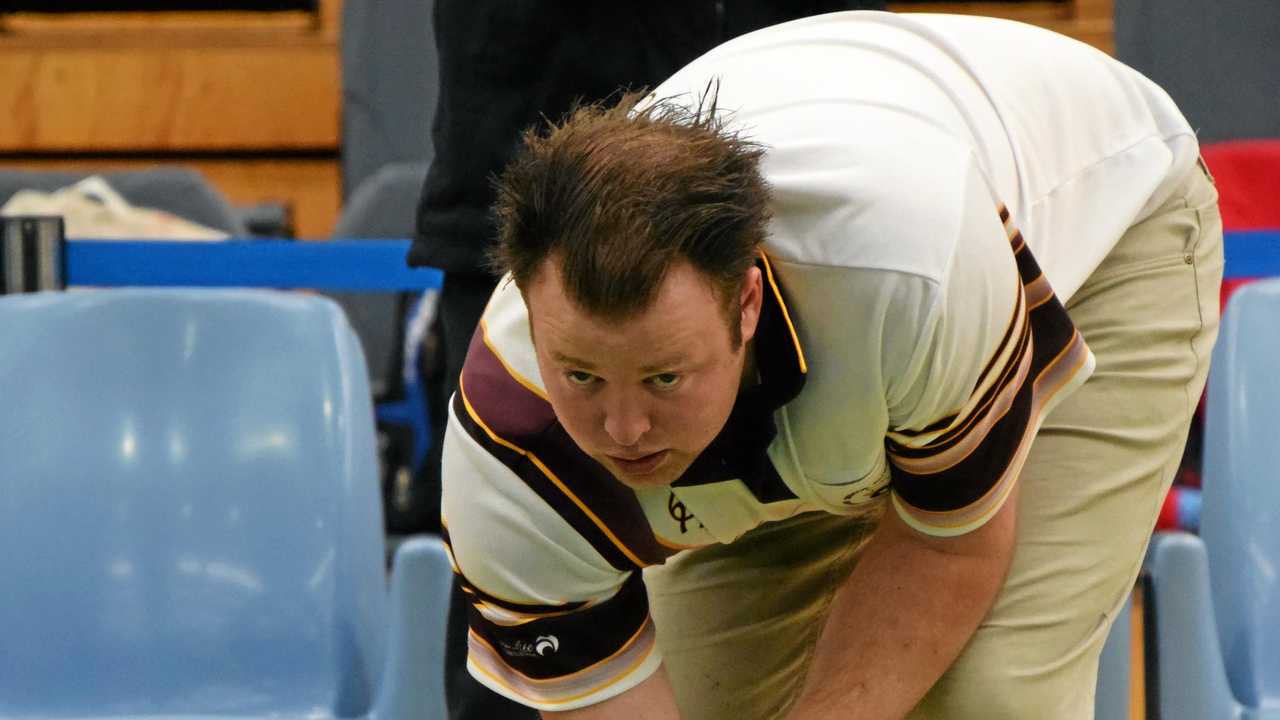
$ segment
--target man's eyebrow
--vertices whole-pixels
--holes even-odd
[[[686,363],[683,353],[663,358],[657,362],[644,365],[640,369],[642,373],[656,373],[666,371]],[[552,359],[561,364],[583,370],[591,371],[596,369],[595,365],[591,362],[556,351],[551,352]]]
[[[671,368],[680,366],[686,363],[685,356],[681,354],[677,354],[662,359],[658,362],[645,365],[641,367],[641,372],[646,373],[656,373],[670,370]]]
[[[557,362],[566,365],[585,370],[594,370],[595,366],[593,363],[564,354],[558,351],[553,351],[551,354],[553,359]]]

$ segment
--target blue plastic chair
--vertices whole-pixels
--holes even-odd
[[[1280,465],[1280,447],[1276,429],[1280,422],[1280,377],[1275,360],[1280,354],[1280,280],[1268,280],[1244,287],[1235,294],[1227,307],[1210,374],[1206,425],[1203,508],[1200,538],[1184,533],[1157,534],[1146,559],[1154,603],[1158,677],[1154,694],[1161,720],[1280,719],[1280,541],[1280,485],[1274,477]]]
[[[1131,596],[1121,608],[1110,630],[1100,656],[1095,698],[1095,720],[1130,720],[1131,663],[1130,659],[1132,626],[1131,622],[1132,602]]]
[[[0,658],[0,718],[165,716],[355,718],[443,718],[442,659],[449,565],[439,541],[417,540],[401,547],[388,594],[369,388],[360,345],[337,306],[323,298],[261,290],[120,290],[0,297]]]

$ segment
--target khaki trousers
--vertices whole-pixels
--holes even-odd
[[[1222,272],[1222,229],[1213,184],[1201,165],[1194,169],[1170,203],[1128,231],[1066,307],[1097,358],[1096,373],[1045,419],[1021,475],[1017,544],[1011,570],[994,606],[960,656],[909,716],[913,720],[1091,719],[1098,660],[1108,630],[1135,581],[1160,506],[1179,463],[1189,423],[1203,387],[1218,323],[1218,295]],[[756,529],[733,544],[704,548],[645,571],[658,639],[685,720],[752,720],[784,717],[800,690],[833,594],[853,569],[870,528],[840,517],[811,513]]]

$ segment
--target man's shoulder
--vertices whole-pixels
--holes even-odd
[[[496,435],[512,441],[526,440],[542,433],[557,422],[539,373],[531,339],[527,311],[520,294],[512,282],[504,279],[495,291],[473,336],[459,383],[459,398],[463,411]]]

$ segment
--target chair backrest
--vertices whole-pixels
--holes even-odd
[[[351,717],[369,713],[386,652],[384,560],[372,415],[362,352],[338,307],[323,298],[261,290],[118,290],[0,297],[0,589],[0,718],[180,715]]]
[[[428,162],[434,157],[431,130],[439,89],[433,18],[433,0],[344,0],[341,36],[343,95],[343,128],[342,169],[344,196],[349,195],[384,164],[395,162]]]
[[[1200,531],[1207,547],[1214,609],[1229,681],[1238,700],[1246,705],[1280,704],[1280,644],[1275,641],[1280,623],[1280,579],[1276,567],[1280,562],[1280,485],[1276,476],[1280,455],[1277,429],[1280,425],[1280,375],[1275,362],[1280,353],[1280,280],[1265,280],[1241,288],[1228,304],[1211,367],[1206,422],[1203,512]]]
[[[1130,656],[1132,644],[1132,595],[1121,608],[1113,623],[1100,655],[1095,696],[1095,720],[1128,720],[1130,716],[1131,674]]]
[[[401,239],[414,237],[417,203],[428,168],[427,163],[391,163],[380,168],[361,183],[346,204],[333,232],[334,239]],[[372,386],[375,396],[398,395],[400,388],[400,375],[404,358],[404,312],[408,305],[407,297],[400,293],[334,293],[325,293],[341,305],[361,340],[370,369]]]
[[[1280,136],[1280,22],[1280,3],[1268,0],[1114,0],[1116,56],[1162,86],[1179,105],[1203,141]]]

